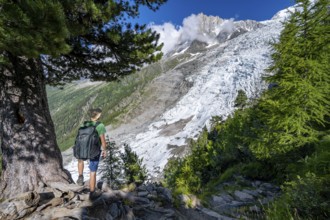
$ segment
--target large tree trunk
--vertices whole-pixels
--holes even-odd
[[[42,71],[42,67],[39,59],[29,59],[22,57],[9,56],[10,63],[7,68],[0,68],[0,138],[2,154],[2,170],[0,186],[0,198],[9,198],[21,193],[33,190],[38,190],[38,187],[44,186],[51,182],[62,182],[71,183],[72,179],[70,173],[63,168],[62,156],[57,144],[53,123],[50,114],[48,106],[45,85],[45,79]]]

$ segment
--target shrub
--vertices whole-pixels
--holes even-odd
[[[119,146],[118,146],[107,138],[107,156],[104,160],[104,166],[100,170],[102,174],[102,178],[108,182],[112,188],[116,188],[116,189],[120,188],[125,185],[139,185],[146,181],[147,175],[147,171],[145,165],[142,165],[143,159],[139,158],[137,154],[126,144],[124,144],[124,151],[120,152]]]
[[[267,211],[268,216],[272,219],[288,219],[289,216],[294,217],[294,219],[328,219],[330,215],[330,209],[329,211],[330,203],[330,183],[329,178],[322,178],[318,177],[313,173],[308,173],[303,177],[298,176],[296,180],[285,183],[283,190],[284,193],[279,200],[276,201]]]
[[[146,179],[147,177],[147,171],[145,165],[142,164],[143,160],[143,159],[138,157],[138,155],[134,152],[132,150],[127,144],[124,144],[124,151],[125,152],[121,153],[121,158],[123,162],[124,170],[124,174],[126,181],[126,183],[135,183],[138,185],[142,184]]]

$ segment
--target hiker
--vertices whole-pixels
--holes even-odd
[[[93,158],[89,159],[90,179],[90,198],[96,197],[97,196],[95,191],[96,181],[96,173],[98,168],[100,156],[103,158],[107,157],[106,156],[106,145],[105,136],[106,130],[104,124],[99,122],[98,121],[101,116],[102,111],[99,107],[95,109],[91,109],[89,113],[90,113],[90,121],[85,122],[83,126],[94,126],[97,124],[96,128],[98,135],[100,139],[101,146],[101,150],[99,154]],[[82,159],[78,159],[78,170],[79,176],[77,182],[77,184],[82,186],[84,183],[84,178],[83,174],[84,166],[84,160]]]

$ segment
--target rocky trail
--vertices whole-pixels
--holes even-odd
[[[121,190],[113,190],[105,184],[101,182],[97,184],[100,196],[92,200],[89,197],[88,180],[83,187],[73,184],[53,183],[48,186],[40,186],[38,192],[34,191],[29,192],[19,195],[15,198],[4,201],[0,204],[0,219],[7,220],[17,219],[38,220],[59,219],[63,220],[76,219],[103,219],[107,220],[118,219],[132,220],[181,219],[198,220],[202,219],[209,220],[224,219],[222,220],[241,219],[262,219],[263,213],[263,208],[279,194],[279,188],[269,183],[258,181],[249,181],[239,177],[241,186],[244,185],[240,190],[236,182],[228,182],[219,186],[219,191],[209,198],[206,206],[201,204],[200,200],[195,195],[180,195],[175,198],[172,194],[170,190],[156,183],[148,183],[137,187],[133,184]],[[229,186],[236,188],[236,190],[226,190]]]

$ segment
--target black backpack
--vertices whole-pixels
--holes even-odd
[[[75,144],[73,148],[74,157],[78,159],[83,159],[83,160],[95,158],[96,156],[100,154],[100,150],[101,146],[100,139],[97,131],[96,128],[100,123],[101,122],[97,122],[94,126],[87,126],[87,121],[86,123],[85,121],[83,126],[79,128],[78,133],[76,137]]]

